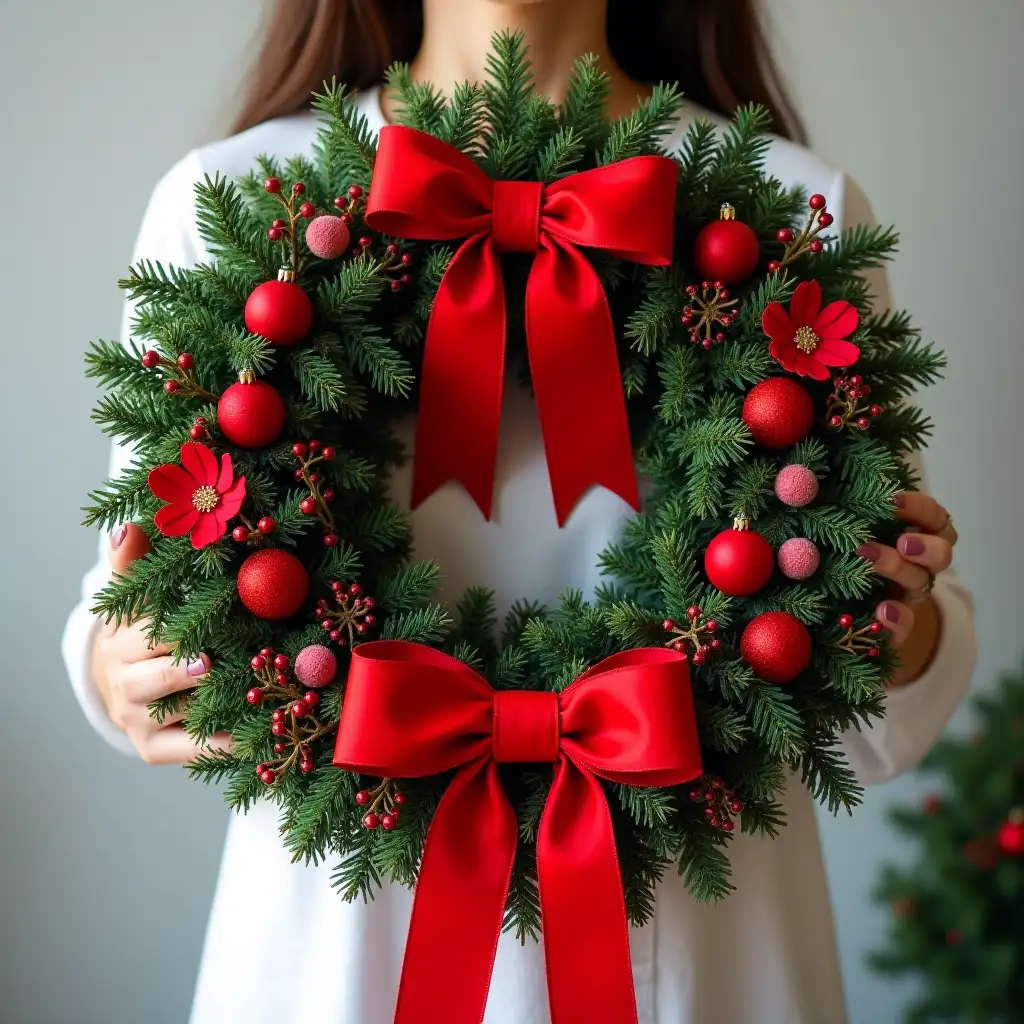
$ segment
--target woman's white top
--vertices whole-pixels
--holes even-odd
[[[774,841],[736,834],[730,849],[736,893],[717,906],[696,905],[677,874],[671,871],[660,886],[654,920],[630,934],[640,1024],[841,1024],[846,1013],[812,797],[794,778],[783,800],[788,824]],[[275,809],[267,802],[231,821],[191,1016],[193,1024],[300,1024],[314,1019],[325,1024],[390,1024],[412,900],[407,889],[390,885],[370,903],[344,903],[329,885],[333,865],[292,865],[278,835]],[[562,528],[557,527],[535,409],[527,391],[508,387],[504,404],[493,519],[486,522],[465,491],[449,482],[412,513],[416,558],[436,560],[444,572],[443,598],[455,598],[469,585],[485,582],[495,589],[502,612],[516,597],[552,602],[567,585],[591,594],[599,581],[595,556],[616,537],[632,509],[605,489],[591,489]],[[936,739],[967,688],[975,654],[970,595],[947,571],[934,589],[944,622],[940,650],[922,678],[887,695],[887,717],[870,730],[845,736],[843,746],[863,783],[882,781],[916,764]],[[185,267],[208,258],[195,225],[193,183],[217,172],[233,178],[251,170],[258,154],[310,154],[318,121],[309,113],[271,121],[190,153],[157,184],[144,217],[134,256]],[[549,1020],[541,946],[504,934],[498,946],[485,1024],[543,1024]],[[99,562],[83,581],[83,600],[71,614],[62,644],[71,681],[90,723],[113,745],[131,754],[129,741],[109,720],[89,675],[88,649],[95,622],[87,609],[108,573],[104,537]],[[799,146],[780,139],[771,146],[766,169],[784,183],[827,195],[831,210],[843,211],[844,177]],[[376,130],[384,124],[376,88],[361,97],[358,104]],[[407,505],[412,480],[406,466],[393,480],[394,499]],[[288,971],[272,971],[251,951],[271,948]],[[126,464],[126,451],[114,446],[112,474]],[[293,1018],[287,1016],[299,990],[304,994]],[[273,890],[276,899],[253,899],[253,893]],[[690,106],[684,122],[705,112]],[[681,143],[684,123],[669,148]],[[443,1006],[434,1020],[446,1021]]]

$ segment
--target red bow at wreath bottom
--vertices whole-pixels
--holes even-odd
[[[410,642],[380,641],[361,645],[352,655],[334,757],[336,767],[386,777],[422,777],[458,769],[439,803],[426,837],[397,1002],[394,1024],[481,1024],[484,1013],[494,957],[503,919],[517,841],[517,818],[499,780],[499,763],[554,763],[554,774],[537,835],[537,871],[552,1024],[635,1024],[637,1017],[630,959],[626,911],[609,807],[599,779],[639,786],[671,786],[699,777],[702,769],[687,663],[683,655],[664,649],[644,648],[613,655],[584,673],[562,692],[496,691],[468,665],[432,648]]]

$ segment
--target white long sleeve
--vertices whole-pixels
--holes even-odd
[[[202,247],[192,212],[194,205],[193,185],[202,177],[201,163],[194,151],[180,161],[155,187],[146,209],[135,246],[132,263],[145,259],[179,267],[192,266],[201,259]],[[100,536],[98,561],[83,578],[80,600],[69,616],[62,638],[62,653],[74,693],[89,723],[110,744],[125,754],[133,755],[135,751],[128,738],[110,719],[91,675],[90,654],[97,620],[90,610],[96,593],[106,584],[109,576],[108,536]],[[111,448],[109,476],[114,477],[127,467],[131,458],[131,448],[114,443]],[[121,340],[125,345],[130,337],[133,303],[126,302],[122,317]]]

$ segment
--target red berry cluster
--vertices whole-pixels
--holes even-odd
[[[860,429],[867,429],[872,419],[881,415],[884,410],[882,406],[876,403],[859,404],[871,394],[871,388],[859,374],[849,376],[837,376],[832,382],[834,391],[828,396],[828,406],[826,410],[826,418],[831,428],[840,429],[852,425]]]
[[[277,700],[283,702],[272,713],[271,733],[275,737],[274,750],[276,757],[256,765],[256,773],[264,784],[271,785],[294,765],[304,774],[311,774],[315,769],[311,744],[334,731],[336,725],[321,723],[314,712],[320,701],[320,694],[314,689],[303,691],[293,678],[291,662],[287,656],[266,647],[251,659],[251,666],[260,684],[248,690],[245,698],[250,705],[259,706],[269,700]]]
[[[279,200],[288,219],[275,219],[267,231],[267,237],[273,242],[280,241],[282,246],[283,263],[289,265],[293,274],[298,274],[300,255],[298,240],[298,223],[300,219],[309,220],[315,216],[316,210],[312,202],[300,200],[306,191],[305,183],[298,181],[292,184],[288,195],[283,194],[281,181],[275,177],[268,177],[264,182],[265,190]]]
[[[342,220],[347,226],[351,226],[355,218],[361,211],[365,205],[364,192],[361,186],[353,184],[347,190],[347,196],[338,196],[333,201],[333,205],[340,211]]]
[[[808,204],[810,211],[807,222],[802,231],[798,234],[788,227],[780,228],[776,234],[777,241],[785,246],[782,259],[769,261],[768,268],[769,273],[777,273],[804,253],[818,254],[823,251],[824,243],[818,236],[821,232],[831,226],[834,221],[833,215],[827,211],[825,197],[820,194],[815,194],[810,197]]]
[[[318,602],[316,613],[323,629],[328,632],[329,638],[340,646],[354,645],[356,637],[364,635],[378,622],[373,612],[375,602],[373,596],[363,596],[361,584],[355,583],[348,585],[335,580],[331,585],[335,604],[333,608],[324,598]]]
[[[838,617],[838,623],[845,631],[844,635],[836,644],[840,648],[854,654],[863,653],[869,658],[877,658],[880,654],[879,644],[884,630],[883,624],[877,619],[858,629],[854,628],[855,624],[854,617],[847,612]]]
[[[276,529],[276,521],[270,516],[261,517],[254,527],[251,523],[242,516],[245,525],[236,526],[232,531],[232,539],[238,543],[247,543],[253,547],[261,546],[262,538],[273,533]]]
[[[691,284],[685,290],[690,299],[680,318],[683,326],[689,328],[689,339],[691,344],[700,343],[704,349],[710,349],[713,344],[720,344],[726,340],[725,329],[732,325],[739,313],[734,308],[739,300],[731,298],[730,293],[722,281],[709,282],[704,280],[699,287]]]
[[[736,826],[731,816],[743,812],[744,805],[731,790],[726,789],[723,778],[718,777],[704,778],[699,785],[690,792],[690,800],[696,803],[703,802],[707,804],[704,814],[710,825],[726,832],[732,832]]]
[[[352,250],[352,255],[357,258],[364,256],[378,260],[378,269],[381,274],[391,279],[390,287],[393,292],[397,292],[414,283],[415,278],[411,271],[413,257],[407,253],[402,253],[398,245],[392,242],[386,245],[382,256],[376,257],[373,250],[374,240],[370,235],[364,235],[358,239],[358,243]]]
[[[310,468],[322,462],[333,460],[336,454],[334,447],[322,445],[317,439],[307,442],[295,442],[291,448],[292,455],[299,461],[299,467],[295,472],[295,479],[305,483],[310,493],[300,501],[300,509],[304,515],[317,517],[323,528],[323,544],[328,547],[335,547],[340,542],[330,504],[336,497],[336,490],[330,486],[323,486],[324,481],[321,473]]]
[[[691,605],[687,610],[688,626],[684,628],[680,626],[671,618],[666,618],[662,624],[664,630],[674,635],[665,645],[689,658],[692,650],[693,665],[702,665],[711,654],[721,649],[723,645],[721,640],[714,636],[719,627],[718,622],[712,618],[702,622],[703,614],[699,606]]]
[[[140,361],[145,369],[163,368],[166,376],[162,389],[169,395],[179,394],[183,397],[195,397],[216,403],[218,398],[202,388],[195,379],[193,372],[195,364],[194,357],[188,353],[182,353],[173,360],[167,358],[155,350],[147,350]],[[196,441],[205,435],[205,430],[198,436],[191,434]],[[201,425],[198,418],[195,425]],[[205,429],[205,420],[201,424]]]
[[[362,819],[362,826],[370,831],[380,828],[390,831],[396,827],[400,819],[400,807],[406,803],[406,795],[396,788],[394,780],[385,778],[378,786],[371,790],[364,789],[357,792],[355,798],[357,805],[369,807]]]

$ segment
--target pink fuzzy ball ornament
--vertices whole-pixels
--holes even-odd
[[[783,543],[779,548],[777,554],[778,565],[782,573],[790,579],[801,580],[807,579],[817,571],[820,563],[820,552],[813,542],[805,538],[791,538]]]
[[[294,672],[297,679],[304,685],[310,687],[322,687],[328,685],[335,677],[337,670],[337,662],[334,653],[326,647],[321,645],[309,645],[301,650],[296,657],[294,664]]]
[[[810,503],[816,496],[818,492],[818,481],[814,472],[806,466],[796,463],[792,463],[782,468],[777,475],[774,484],[774,489],[777,496],[783,503],[792,507],[802,507]]]
[[[325,259],[336,259],[347,251],[350,241],[349,229],[341,217],[330,215],[320,215],[311,220],[306,229],[305,238],[309,250],[318,257]]]

